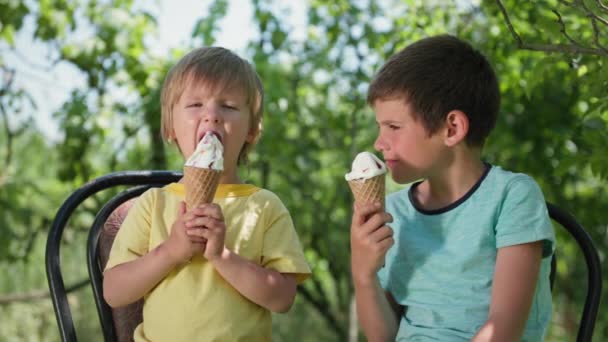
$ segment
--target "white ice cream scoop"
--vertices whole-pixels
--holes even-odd
[[[195,151],[188,159],[185,164],[185,166],[190,166],[200,168],[204,168],[218,170],[223,170],[223,146],[214,132],[207,132],[198,144]]]
[[[378,158],[373,154],[369,152],[360,152],[355,158],[352,164],[351,172],[347,173],[345,176],[346,181],[357,180],[363,180],[367,179],[386,173],[387,171],[385,164]]]

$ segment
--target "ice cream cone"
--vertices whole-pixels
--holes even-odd
[[[353,194],[356,205],[360,205],[377,202],[381,203],[383,209],[384,209],[385,197],[385,173],[366,179],[357,179],[348,181],[349,186]]]
[[[213,199],[218,186],[220,177],[222,173],[222,170],[217,170],[206,168],[202,168],[190,166],[184,166],[184,183],[186,191],[186,201],[188,209],[190,209],[202,204],[211,203]]]

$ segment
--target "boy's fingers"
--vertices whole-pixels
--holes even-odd
[[[209,213],[209,217],[210,216],[218,220],[224,220],[223,214],[220,206],[214,203],[213,203],[208,206]]]
[[[218,233],[217,229],[215,228],[203,228],[197,227],[195,228],[189,228],[186,230],[186,234],[190,237],[202,237],[207,239]]]
[[[199,238],[203,238],[205,235],[206,228],[194,227],[196,228],[188,228],[186,231],[186,233],[189,237],[194,238],[194,237]]]
[[[370,233],[375,232],[379,228],[383,226],[387,223],[392,221],[392,217],[388,214],[384,212],[377,212],[370,217],[362,226],[361,230],[365,232]]]
[[[193,211],[197,216],[207,216],[212,217],[218,220],[223,220],[223,215],[220,206],[214,203],[210,203],[208,204],[204,204],[195,208]]]
[[[207,240],[202,236],[202,234],[203,228],[192,228],[186,230],[186,236],[187,234],[189,240],[193,242],[202,242]]]
[[[378,242],[378,244],[383,251],[387,251],[389,248],[393,246],[394,242],[394,240],[392,236],[390,237],[388,237]]]
[[[186,227],[190,228],[195,227],[215,228],[216,227],[222,222],[214,218],[205,216],[199,217],[201,216],[195,216],[195,217],[186,221]]]
[[[382,226],[370,234],[370,238],[375,242],[380,242],[393,236],[393,231],[390,227],[386,226]]]
[[[179,205],[178,206],[178,215],[179,217],[183,216],[186,212],[187,211],[186,204],[184,201],[180,201]]]
[[[203,237],[197,236],[189,236],[190,241],[197,244],[205,244],[207,241],[207,239]]]
[[[191,211],[187,211],[186,213],[181,216],[182,220],[187,223],[193,220],[198,217]]]
[[[205,249],[206,245],[206,241],[204,242],[194,242],[193,240],[193,246],[199,251],[201,251]]]
[[[199,236],[206,238],[204,239],[208,239],[214,236],[211,230],[209,229],[200,229],[199,234],[200,234]]]
[[[380,210],[381,206],[379,203],[374,203],[370,204],[368,203],[360,205],[356,203],[354,207],[353,220],[357,225],[362,225],[370,215]]]

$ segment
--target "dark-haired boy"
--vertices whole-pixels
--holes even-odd
[[[414,183],[386,198],[386,212],[377,204],[355,208],[351,228],[352,269],[359,317],[363,330],[370,341],[428,341],[542,341],[551,317],[551,295],[549,283],[550,262],[555,240],[542,193],[535,181],[527,175],[511,172],[484,162],[481,157],[484,141],[495,125],[500,99],[497,78],[486,58],[467,43],[447,34],[417,41],[395,55],[382,67],[369,88],[368,101],[375,111],[379,130],[375,146],[382,154],[393,179],[399,184]]]

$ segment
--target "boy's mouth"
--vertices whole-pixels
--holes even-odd
[[[386,167],[390,169],[391,168],[392,168],[397,164],[397,160],[393,159],[386,159],[385,162]]]
[[[220,135],[217,131],[209,130],[208,131],[204,131],[200,133],[197,137],[197,144],[202,140],[207,133],[210,133],[216,136],[221,143],[223,144],[223,140],[221,134]]]

